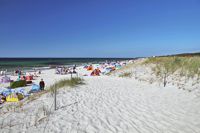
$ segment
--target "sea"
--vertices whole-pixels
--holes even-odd
[[[7,70],[9,72],[13,71],[19,68],[19,69],[24,70],[30,70],[38,68],[41,69],[49,69],[58,66],[71,66],[76,64],[78,66],[91,63],[96,63],[109,62],[127,60],[131,60],[134,58],[0,58],[0,71],[3,71]]]

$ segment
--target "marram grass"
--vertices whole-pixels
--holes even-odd
[[[66,79],[60,80],[55,83],[48,88],[48,92],[49,90],[52,94],[54,91],[55,90],[65,87],[74,87],[78,85],[84,84],[83,79],[81,78],[72,78],[70,79]]]
[[[177,72],[181,75],[179,76],[184,76],[192,78],[196,76],[200,77],[200,57],[196,56],[197,57],[178,57],[174,56],[176,57],[153,57],[148,59],[143,63],[147,65],[150,64],[155,64],[155,67],[153,69],[157,76],[164,74],[170,75],[171,74],[175,74],[173,73]]]
[[[118,76],[121,77],[129,77],[129,79],[132,75],[132,73],[130,72],[125,72],[123,73],[122,73]]]

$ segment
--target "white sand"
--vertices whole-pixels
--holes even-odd
[[[86,84],[75,88],[68,88],[59,90],[57,99],[58,107],[58,111],[53,111],[53,98],[50,94],[46,94],[36,100],[24,105],[22,108],[14,112],[8,112],[4,114],[0,113],[0,132],[31,132],[29,133],[38,132],[44,132],[77,133],[131,133],[200,133],[200,97],[186,91],[183,91],[172,86],[168,86],[164,88],[157,85],[132,79],[107,76],[93,77],[87,76],[89,77],[83,77]],[[66,76],[54,74],[54,70],[46,70],[36,82],[37,84],[42,77],[46,82],[49,85],[62,78],[70,77],[70,75]],[[80,74],[84,74],[86,72],[81,69],[79,69]]]

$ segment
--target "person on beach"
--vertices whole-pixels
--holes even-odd
[[[67,67],[65,70],[65,74],[66,74],[70,71],[69,70]]]
[[[21,79],[21,74],[22,73],[18,72],[18,79],[16,80],[20,81]]]
[[[76,63],[73,68],[73,71],[77,70],[76,69]]]
[[[15,74],[16,76],[19,72],[18,68],[16,71],[15,69]]]
[[[1,70],[0,75],[3,76],[3,71],[2,72]]]
[[[40,71],[39,69],[38,74],[41,74],[41,70]]]
[[[76,65],[74,65],[73,69],[73,73],[77,73],[76,70]]]
[[[42,89],[43,91],[45,87],[45,83],[42,78],[39,84],[40,86],[41,91]]]

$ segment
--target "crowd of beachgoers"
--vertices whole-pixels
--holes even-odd
[[[32,71],[23,71],[22,69],[18,68],[12,73],[14,74],[10,75],[9,76],[6,72],[8,71],[1,71],[0,83],[0,104],[2,104],[7,101],[8,102],[12,102],[21,100],[26,97],[28,97],[31,93],[35,93],[40,91],[45,87],[45,83],[43,82],[47,80],[45,77],[41,76],[42,73],[46,73],[46,71],[42,71],[41,69],[35,69],[34,67]],[[58,66],[53,69],[55,71],[54,74],[57,75],[70,75],[72,76],[74,74],[82,76],[98,76],[107,74],[114,70],[119,69],[123,66],[127,64],[127,60],[122,62],[113,62],[97,64],[90,64],[82,66],[77,67],[76,65],[71,66],[73,67],[63,66]],[[20,86],[20,85],[12,88],[12,84],[17,84],[19,81],[19,85],[21,80],[26,82]],[[80,71],[80,68],[87,70],[86,72],[81,75],[77,70],[78,68]],[[19,94],[21,97],[21,93],[24,96],[19,99],[18,96]],[[37,82],[40,78],[41,81],[39,83]],[[51,75],[53,79],[53,77],[55,76]],[[28,85],[29,87],[26,86]]]
[[[156,133],[186,133],[191,132],[196,133],[200,133],[200,97],[193,92],[183,91],[176,86],[168,83],[166,87],[155,82],[149,82],[153,74],[148,65],[145,66],[140,64],[146,60],[144,59],[138,59],[136,60],[122,61],[94,64],[90,64],[79,66],[74,65],[71,67],[63,66],[59,66],[53,69],[44,70],[29,72],[21,72],[14,75],[3,75],[0,77],[1,81],[0,86],[1,101],[0,110],[0,132],[69,132],[92,133],[96,132],[111,133],[116,133],[120,132],[129,133],[147,133],[151,132]],[[73,78],[79,77],[79,78],[83,79],[84,84],[72,87],[74,88],[63,86],[57,92],[57,111],[54,110],[54,96],[46,91],[49,87],[60,81]],[[26,86],[11,88],[14,82],[19,82],[21,81],[26,81]],[[45,86],[44,91],[40,85],[41,79],[43,79]],[[191,82],[189,86],[193,86]]]

